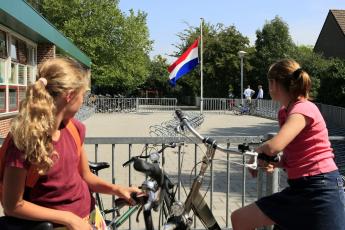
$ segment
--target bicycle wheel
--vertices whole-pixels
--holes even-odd
[[[234,106],[232,109],[234,115],[241,115],[241,108],[237,107],[238,106]]]

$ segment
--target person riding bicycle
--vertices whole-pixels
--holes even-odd
[[[21,102],[18,115],[12,121],[10,133],[13,140],[7,149],[6,158],[6,165],[4,173],[2,202],[5,215],[30,220],[51,222],[58,226],[64,226],[68,229],[75,230],[88,230],[92,228],[86,220],[94,207],[94,201],[89,191],[116,195],[126,199],[131,204],[135,204],[130,195],[133,192],[141,192],[137,187],[125,187],[108,183],[90,172],[87,155],[82,146],[79,153],[73,138],[66,128],[66,124],[72,120],[80,135],[81,145],[85,137],[85,125],[73,118],[83,103],[83,96],[88,87],[88,80],[87,71],[77,62],[68,58],[52,58],[44,62],[39,68],[37,81],[27,89],[26,98]],[[40,175],[34,187],[30,190],[26,189],[25,185],[28,169],[32,164],[36,167]]]
[[[272,172],[275,167],[283,167],[287,173],[289,186],[280,192],[264,197],[249,205],[234,211],[231,217],[233,230],[244,230],[276,224],[282,229],[295,230],[309,229],[318,230],[341,230],[345,228],[345,199],[342,179],[334,160],[334,155],[329,141],[327,128],[324,120],[316,105],[309,101],[309,94],[311,87],[311,80],[308,74],[296,61],[289,59],[284,59],[273,64],[268,71],[269,92],[273,100],[280,102],[282,106],[279,111],[278,118],[280,129],[277,135],[264,143],[255,150],[259,153],[263,153],[269,156],[274,156],[283,151],[282,157],[279,163],[259,162],[267,172]]]

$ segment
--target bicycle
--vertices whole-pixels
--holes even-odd
[[[164,230],[181,229],[189,229],[192,223],[192,219],[189,214],[193,210],[194,213],[203,224],[206,229],[220,229],[218,224],[210,209],[200,193],[200,190],[206,170],[213,160],[216,150],[219,150],[225,153],[253,157],[253,163],[244,163],[244,166],[253,169],[257,169],[257,163],[258,159],[276,162],[280,159],[276,157],[270,157],[266,155],[257,153],[249,149],[249,145],[239,145],[237,150],[230,149],[217,144],[216,140],[208,137],[204,137],[197,132],[190,124],[187,117],[183,114],[181,110],[176,110],[176,115],[180,122],[181,126],[177,127],[178,131],[187,129],[196,137],[204,143],[207,149],[206,154],[202,161],[199,174],[195,179],[184,203],[179,203],[175,204],[174,210],[178,210],[178,212],[173,212],[173,216],[169,218],[167,222],[164,226]]]
[[[204,198],[200,191],[204,176],[208,167],[212,162],[214,156],[217,149],[230,154],[235,154],[247,156],[253,158],[253,162],[244,164],[247,168],[257,169],[257,160],[260,159],[272,161],[278,161],[275,157],[271,157],[251,151],[248,145],[242,144],[238,146],[238,150],[230,149],[218,145],[214,139],[201,136],[191,125],[187,117],[178,109],[176,114],[180,121],[180,126],[175,127],[179,133],[186,128],[205,144],[207,148],[206,154],[201,162],[199,174],[194,180],[186,199],[183,203],[175,199],[176,190],[174,184],[170,181],[169,177],[159,163],[160,153],[164,151],[164,146],[158,151],[145,156],[139,155],[132,158],[123,165],[127,166],[131,162],[137,171],[142,172],[149,177],[146,183],[153,183],[148,195],[153,197],[152,202],[148,202],[148,208],[144,210],[144,214],[145,226],[147,230],[154,230],[152,223],[151,209],[160,212],[159,217],[159,225],[165,230],[171,230],[175,229],[180,230],[190,229],[193,222],[193,218],[190,214],[192,210],[195,215],[199,219],[206,229],[221,229]],[[146,161],[140,158],[148,158],[151,162]]]

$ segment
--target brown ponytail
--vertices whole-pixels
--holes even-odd
[[[297,100],[299,97],[303,97],[309,100],[310,96],[309,93],[311,89],[311,80],[309,74],[304,70],[300,66],[297,62],[291,59],[284,59],[273,64],[270,68],[268,72],[268,79],[273,79],[283,86],[284,89],[291,95],[293,99]]]

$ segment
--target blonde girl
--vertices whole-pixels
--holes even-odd
[[[6,165],[3,182],[4,186],[2,199],[4,211],[6,215],[29,220],[53,222],[57,226],[64,226],[72,230],[88,230],[92,227],[82,219],[87,217],[94,207],[94,201],[89,191],[118,195],[133,203],[130,197],[130,192],[138,192],[138,188],[125,188],[119,185],[110,184],[102,180],[90,172],[86,153],[82,147],[79,156],[75,141],[65,126],[72,121],[78,131],[82,144],[85,137],[85,126],[73,118],[83,103],[83,96],[88,87],[87,72],[80,64],[70,58],[54,58],[46,61],[39,67],[38,74],[39,80],[27,88],[26,97],[20,104],[18,115],[13,120],[10,132],[13,140],[10,144],[6,156]],[[31,166],[35,166],[40,175],[33,189],[26,189],[25,182],[28,170]]]

